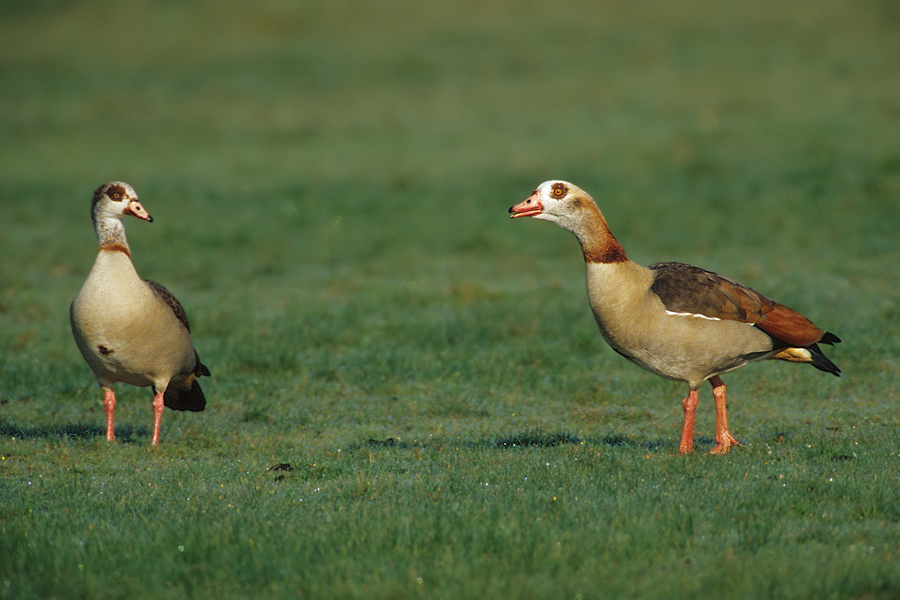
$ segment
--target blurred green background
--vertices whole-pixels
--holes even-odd
[[[141,503],[141,478],[118,464],[164,473],[172,492],[202,495],[225,477],[240,502],[273,512],[291,492],[275,487],[266,468],[281,460],[301,465],[291,481],[333,494],[320,518],[344,525],[311,535],[309,548],[334,543],[342,569],[314,571],[268,591],[337,589],[382,597],[576,594],[598,581],[626,596],[722,589],[744,597],[780,595],[751,578],[734,577],[738,564],[753,564],[800,597],[889,596],[898,589],[897,511],[888,506],[898,483],[900,307],[900,3],[884,0],[797,2],[461,1],[135,1],[0,0],[0,399],[3,551],[12,566],[4,596],[197,594],[177,577],[152,588],[141,574],[109,586],[113,569],[142,564],[162,541],[140,538],[119,557],[81,549],[109,570],[66,588],[76,563],[54,544],[95,526],[90,515],[124,506],[68,504],[94,485],[62,473],[95,473],[122,482],[122,504],[145,506],[139,520],[126,510],[120,520],[140,529],[178,507]],[[633,261],[679,260],[721,272],[797,309],[845,340],[828,354],[845,372],[840,381],[796,364],[755,365],[728,377],[732,431],[746,445],[715,463],[683,461],[674,455],[683,389],[630,366],[605,346],[586,307],[581,256],[572,237],[546,224],[507,220],[506,210],[546,179],[568,179],[593,195]],[[722,528],[678,530],[692,547],[662,545],[666,562],[691,554],[703,587],[650,562],[610,556],[599,566],[586,538],[578,551],[534,551],[528,575],[516,568],[518,555],[497,540],[462,551],[433,540],[415,551],[364,540],[356,551],[339,545],[368,521],[347,521],[340,502],[368,502],[386,540],[411,525],[391,512],[396,502],[425,506],[403,474],[421,460],[409,448],[426,448],[431,466],[451,463],[450,478],[514,479],[534,456],[498,460],[496,446],[512,438],[559,458],[561,474],[541,481],[540,500],[523,500],[514,484],[490,503],[468,488],[440,487],[443,470],[426,476],[440,489],[442,511],[477,529],[545,509],[564,489],[607,485],[618,467],[671,490],[658,527],[721,521]],[[126,442],[108,450],[102,440],[100,392],[70,337],[67,311],[97,252],[88,214],[92,190],[111,178],[132,183],[155,222],[126,222],[137,270],[173,290],[187,310],[200,354],[214,375],[203,383],[210,405],[202,415],[165,414],[161,452],[149,454],[150,392],[122,387],[117,415]],[[856,451],[872,459],[840,463],[850,483],[821,502],[835,503],[817,538],[821,569],[843,574],[823,581],[812,570],[794,581],[779,568],[804,570],[801,506],[816,505],[806,482],[776,509],[764,505],[772,490],[751,487],[752,502],[731,513],[721,474],[775,463],[773,452],[806,476],[834,468],[834,459]],[[649,500],[639,493],[608,507],[598,487],[588,508],[553,504],[562,533],[578,536],[577,513],[587,511],[602,530],[625,511],[619,539],[633,545]],[[300,512],[292,512],[261,556],[277,568],[310,532]],[[441,585],[423,587],[414,568],[368,562],[374,555],[448,566]],[[780,532],[768,545],[744,547],[747,514]],[[579,439],[595,470],[575,469],[557,446]],[[245,557],[247,548],[235,541],[208,550],[207,565]],[[713,435],[711,402],[705,389],[696,435]],[[217,512],[218,522],[263,533],[267,525]],[[41,502],[63,514],[37,524],[26,514]],[[878,548],[877,564],[853,559],[849,546]],[[505,541],[537,545],[547,523]],[[706,502],[695,506],[691,482],[709,476]],[[178,479],[183,454],[197,461],[189,484]],[[259,582],[246,573],[230,594],[249,594]],[[739,556],[719,581],[723,547]],[[370,449],[394,439],[382,468]],[[875,499],[848,507],[840,499],[868,493]],[[30,485],[40,471],[53,480],[39,492]],[[171,556],[156,568],[165,573],[181,572]]]

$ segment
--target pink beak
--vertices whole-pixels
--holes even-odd
[[[123,214],[130,215],[149,222],[153,222],[153,218],[144,208],[139,201],[135,200],[130,201]]]
[[[525,217],[529,217],[541,214],[543,207],[538,198],[538,192],[536,190],[524,201],[514,206],[510,207],[511,218]]]

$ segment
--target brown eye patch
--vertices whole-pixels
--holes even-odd
[[[551,196],[555,198],[562,198],[567,194],[568,190],[567,186],[561,183],[554,183],[551,188]]]
[[[115,185],[108,188],[107,193],[108,197],[115,201],[119,201],[123,200],[125,195],[125,189],[121,186]]]

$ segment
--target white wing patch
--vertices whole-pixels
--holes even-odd
[[[710,317],[705,315],[697,314],[682,312],[677,312],[666,310],[666,314],[674,316],[683,316],[700,318],[714,321],[718,321],[723,320],[714,317]]]
[[[673,316],[682,316],[698,318],[704,319],[712,321],[723,321],[727,319],[721,319],[700,314],[689,313],[685,312],[677,312],[666,310],[666,314]],[[755,326],[755,323],[748,322],[744,321],[735,320],[731,320],[732,322],[741,323],[750,326]]]

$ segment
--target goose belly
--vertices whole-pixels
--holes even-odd
[[[138,386],[153,386],[164,388],[174,376],[191,372],[194,366],[195,358],[190,335],[167,306],[155,297],[141,280],[126,294],[98,293],[98,288],[89,280],[71,305],[71,321],[74,337],[81,352],[102,384],[123,382]]]
[[[736,369],[752,361],[768,357],[773,351],[771,338],[752,325],[737,321],[708,319],[695,316],[673,315],[664,312],[656,315],[636,314],[627,316],[612,327],[607,320],[598,319],[598,324],[607,342],[616,350],[643,368],[669,379],[684,381],[695,387],[711,376]]]

